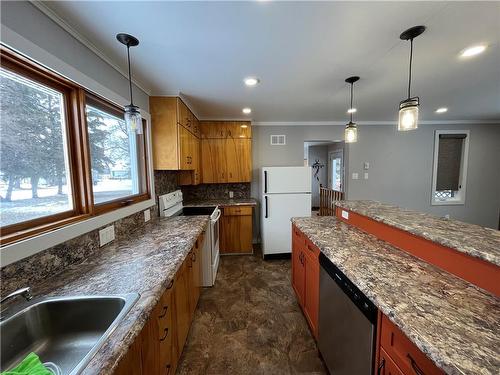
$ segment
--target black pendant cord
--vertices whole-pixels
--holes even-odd
[[[350,121],[352,124],[353,114],[353,110],[352,112],[353,108],[353,83],[351,83],[351,87],[350,100]]]
[[[131,45],[127,44],[127,48],[128,66],[129,81],[130,97],[132,107],[133,105],[133,97],[132,88],[131,73],[130,54],[129,50]]]
[[[409,73],[408,92],[408,99],[410,99],[411,95],[411,88],[412,70],[412,64],[413,46],[413,39],[411,39],[410,42],[410,54],[409,69]]]

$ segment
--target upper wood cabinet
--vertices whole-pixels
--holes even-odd
[[[251,125],[250,121],[200,121],[201,137],[203,139],[212,139],[239,138],[248,139],[252,138],[251,133]]]
[[[172,97],[150,97],[150,108],[152,116],[153,165],[155,170],[176,170],[187,171],[180,174],[179,181],[180,185],[193,184],[199,184],[201,181],[201,175],[199,162],[200,156],[200,125],[198,120],[180,98]]]

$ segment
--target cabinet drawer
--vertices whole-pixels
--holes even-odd
[[[406,337],[402,331],[398,328],[384,315],[382,316],[381,339],[381,345],[383,349],[391,358],[404,374],[422,373],[426,375],[443,374],[443,372],[428,358]]]
[[[390,357],[387,354],[382,348],[380,351],[380,356],[377,375],[404,375],[403,373]]]
[[[247,216],[252,215],[252,207],[250,206],[231,206],[227,207],[224,207],[224,215],[227,216]]]

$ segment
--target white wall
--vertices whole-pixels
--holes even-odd
[[[395,125],[359,125],[359,142],[346,145],[345,155],[348,161],[346,173],[348,199],[368,199],[377,200],[441,216],[449,213],[452,218],[489,227],[497,228],[500,206],[500,121],[498,125],[493,124],[421,125],[419,129],[413,132],[398,132]],[[253,158],[254,178],[252,184],[252,196],[259,199],[260,176],[257,172],[261,166],[290,166],[303,164],[304,149],[303,142],[315,140],[334,141],[343,139],[343,126],[253,126]],[[461,206],[430,206],[434,137],[435,129],[470,130],[470,146],[466,204]],[[288,143],[284,146],[271,146],[269,140],[270,134],[286,134]],[[363,180],[363,164],[366,160],[370,165],[368,180]],[[359,172],[361,180],[350,179],[353,172]]]

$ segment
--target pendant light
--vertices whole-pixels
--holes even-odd
[[[130,131],[135,132],[138,134],[142,134],[143,131],[142,126],[142,118],[140,112],[139,107],[134,105],[133,102],[132,84],[131,75],[130,52],[129,51],[130,47],[134,47],[139,44],[139,40],[131,35],[122,33],[116,35],[117,40],[122,44],[126,45],[127,49],[128,65],[129,85],[130,93],[130,104],[125,107],[125,112],[124,117],[127,127]]]
[[[413,39],[422,34],[426,30],[425,26],[415,26],[401,33],[400,38],[402,40],[410,41],[409,77],[408,84],[408,92],[407,99],[400,102],[399,109],[398,131],[406,131],[413,130],[418,128],[419,98],[419,96],[411,97],[411,86],[412,68],[413,46]]]
[[[354,83],[358,81],[361,78],[357,76],[353,76],[346,79],[345,81],[351,85],[350,92],[350,107],[348,112],[350,113],[350,119],[349,123],[345,126],[345,143],[353,143],[357,142],[357,125],[353,121],[353,112],[354,114],[353,107],[353,87]]]

